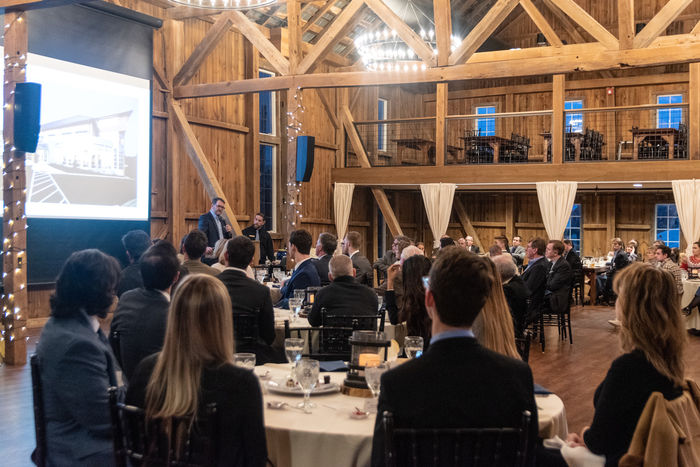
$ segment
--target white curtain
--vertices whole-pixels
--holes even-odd
[[[456,185],[445,183],[434,183],[432,184],[422,184],[420,185],[427,216],[434,239],[434,248],[439,247],[440,237],[445,234],[448,226],[451,213]]]
[[[562,240],[573,206],[577,188],[577,182],[565,182],[557,181],[555,182],[538,182],[536,185],[539,204],[546,232],[550,240]]]
[[[676,180],[672,181],[672,186],[681,229],[684,237],[688,243],[687,248],[688,255],[692,254],[692,246],[693,242],[700,241],[700,180]]]
[[[335,183],[334,190],[334,213],[338,242],[338,252],[341,248],[341,243],[346,234],[350,213],[353,193],[355,184],[349,183]]]

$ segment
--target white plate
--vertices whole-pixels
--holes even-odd
[[[303,396],[303,389],[298,385],[291,387],[286,386],[286,379],[274,379],[267,382],[266,386],[268,390],[273,393],[288,395],[296,395]],[[318,385],[312,390],[311,394],[313,395],[333,393],[340,391],[340,386],[335,383],[331,383],[325,384]]]

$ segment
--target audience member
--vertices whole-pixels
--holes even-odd
[[[253,241],[259,241],[259,249],[260,251],[259,264],[264,264],[268,261],[273,262],[275,261],[275,253],[271,236],[270,235],[265,227],[265,215],[259,212],[255,214],[253,224],[242,231],[242,235],[246,236]]]
[[[397,261],[399,260],[401,253],[405,247],[411,245],[411,239],[403,235],[399,235],[394,238],[391,250],[386,251],[383,257],[373,264],[373,268],[378,271],[380,279],[385,279],[388,267],[389,267]]]
[[[550,266],[544,257],[546,246],[546,242],[541,238],[537,237],[529,240],[526,251],[528,262],[526,269],[521,276],[526,285],[530,293],[530,302],[526,319],[524,325],[525,327],[538,318],[542,310],[547,278]]]
[[[211,276],[196,274],[187,277],[175,293],[169,315],[165,341],[162,351],[147,358],[138,366],[127,393],[126,403],[145,408],[147,420],[166,419],[176,416],[192,416],[195,427],[202,414],[203,408],[212,403],[216,404],[217,429],[215,434],[219,448],[213,465],[265,466],[267,457],[266,440],[263,418],[263,403],[259,381],[253,372],[233,365],[234,342],[230,299],[222,283]]]
[[[425,246],[424,242],[417,242],[415,246],[422,252],[421,254],[425,255]]]
[[[526,254],[525,248],[521,244],[521,236],[514,236],[512,239],[512,247],[510,248],[510,252],[514,260],[518,270],[522,270],[523,264],[524,259]]]
[[[120,299],[111,322],[110,337],[111,342],[115,332],[119,332],[118,345],[119,353],[118,357],[127,380],[130,380],[137,365],[144,358],[159,351],[162,347],[165,335],[171,288],[179,277],[179,264],[174,246],[166,242],[161,242],[151,247],[142,255],[140,263],[143,287],[127,291]]]
[[[210,266],[220,272],[226,267],[225,262],[224,254],[226,250],[226,246],[229,239],[221,239],[216,242],[212,254],[209,256],[205,256],[201,261]]]
[[[679,248],[678,247],[675,247],[671,248],[671,253],[669,257],[672,261],[678,265],[682,264],[681,263],[680,258],[681,253]]]
[[[119,278],[119,266],[116,260],[95,249],[74,252],[65,262],[56,281],[56,290],[51,299],[51,316],[42,331],[37,347],[45,416],[47,465],[60,466],[81,465],[110,466],[115,465],[107,388],[118,385],[115,374],[116,363],[106,338],[100,329],[98,317],[104,318],[115,302],[114,292]]]
[[[693,269],[700,269],[700,242],[694,242],[692,246],[692,256],[686,257],[686,261],[681,267],[692,272]],[[700,306],[700,287],[696,292],[690,304],[686,307],[683,310],[686,315],[690,314],[693,308]]]
[[[591,425],[580,436],[574,433],[569,434],[568,440],[576,445],[586,445],[594,454],[605,455],[607,466],[616,466],[621,456],[627,452],[639,418],[652,392],[660,392],[666,400],[674,399],[682,394],[681,386],[684,381],[684,351],[686,342],[685,327],[679,313],[680,303],[672,277],[646,264],[635,263],[619,273],[615,279],[614,287],[617,294],[616,311],[621,322],[620,339],[622,348],[626,353],[614,360],[604,380],[597,388],[594,398],[595,411]]]
[[[241,329],[237,330],[238,341],[236,343],[236,352],[255,352],[258,365],[279,360],[270,346],[275,339],[274,320],[274,314],[270,292],[268,288],[247,276],[246,271],[253,259],[255,251],[255,247],[252,241],[246,236],[238,236],[228,241],[225,257],[227,268],[217,276],[227,289],[233,309],[234,323],[236,315],[243,314],[256,316],[257,333],[251,329],[247,331],[251,335],[245,335]]]
[[[512,317],[515,335],[520,338],[523,334],[528,310],[527,305],[527,301],[530,294],[525,283],[517,273],[517,268],[513,262],[508,259],[505,255],[500,255],[491,259],[495,264],[503,285],[503,291]]]
[[[480,253],[480,249],[478,245],[474,244],[473,237],[468,235],[465,238],[467,251],[478,254]]]
[[[641,260],[640,256],[638,252],[638,243],[635,239],[630,239],[627,244],[626,252],[628,256],[628,262],[635,262]]]
[[[497,244],[493,244],[489,249],[488,255],[492,258],[503,254],[503,250],[501,246]]]
[[[322,323],[322,310],[325,309],[328,315],[359,316],[376,316],[378,312],[378,301],[377,296],[373,290],[355,281],[355,271],[351,259],[344,255],[336,255],[330,261],[330,270],[329,275],[332,282],[318,291],[308,317],[309,324],[319,327]]]
[[[508,244],[508,241],[507,237],[500,235],[502,236],[498,236],[494,237],[494,243],[500,247],[502,252],[506,252],[508,253],[510,252],[510,248]]]
[[[217,241],[223,238],[232,238],[232,229],[231,225],[227,224],[222,216],[225,210],[225,204],[222,198],[216,197],[212,199],[212,203],[210,211],[199,216],[198,228],[205,236],[206,246],[205,251],[210,254]]]
[[[410,245],[402,250],[399,260],[389,268],[386,280],[379,289],[379,293],[383,293],[387,303],[391,300],[396,308],[396,320],[403,307],[403,299],[404,293],[403,276],[400,268],[407,259],[413,256],[425,256],[417,246]],[[391,290],[391,298],[386,294]],[[391,282],[388,280],[391,275]]]
[[[440,248],[441,250],[447,247],[451,246],[455,246],[455,243],[453,239],[448,236],[445,236],[441,237],[439,242],[440,244]]]
[[[676,286],[678,295],[682,295],[684,291],[682,280],[682,273],[680,267],[670,258],[671,250],[667,245],[661,245],[656,248],[655,253],[657,263],[657,267],[669,273],[673,276]]]
[[[317,259],[314,260],[314,264],[318,272],[320,280],[320,285],[323,286],[330,284],[330,280],[328,276],[329,272],[329,263],[337,248],[337,240],[336,236],[326,232],[319,235],[315,248]]]
[[[533,445],[538,431],[537,410],[534,398],[532,373],[524,362],[500,355],[479,345],[470,328],[484,305],[493,285],[486,260],[459,248],[446,248],[437,258],[431,270],[425,301],[427,312],[432,321],[431,329],[432,335],[430,348],[419,358],[415,358],[383,374],[376,418],[372,455],[372,466],[385,466],[385,438],[381,415],[386,411],[392,412],[396,428],[450,428],[519,426],[525,409],[531,413],[529,439]],[[529,446],[527,451],[531,453],[534,446]]]
[[[346,235],[342,243],[343,248],[342,252],[351,258],[354,268],[356,272],[355,277],[358,283],[371,287],[373,287],[374,283],[373,272],[371,264],[367,258],[359,252],[361,245],[361,237],[358,231],[349,231]]]
[[[624,250],[624,242],[619,238],[612,238],[613,257],[609,264],[609,268],[608,272],[597,277],[597,286],[598,294],[602,296],[602,301],[606,301],[611,304],[614,300],[614,294],[612,286],[613,285],[614,275],[629,264],[627,254]]]
[[[150,236],[145,232],[141,230],[133,230],[126,233],[121,240],[125,250],[129,263],[130,264],[121,271],[116,293],[119,298],[126,291],[143,286],[143,281],[141,275],[139,264],[139,260],[141,256],[152,244]]]
[[[461,237],[457,239],[457,246],[459,246],[461,248],[466,249],[467,247],[466,239]]]
[[[645,262],[649,263],[655,266],[659,263],[658,262],[656,256],[656,249],[660,246],[665,245],[664,241],[659,240],[655,240],[652,244],[652,248],[647,248],[645,255]]]
[[[292,231],[289,237],[287,259],[292,259],[295,263],[295,267],[291,277],[286,281],[280,290],[281,295],[281,299],[275,306],[288,309],[288,299],[294,296],[294,291],[298,289],[304,290],[308,287],[320,285],[320,279],[317,270],[309,255],[312,241],[310,233],[303,229]]]
[[[571,267],[567,261],[562,255],[564,252],[564,244],[558,240],[550,240],[547,245],[545,255],[551,264],[547,278],[545,292],[545,303],[548,304],[550,311],[557,314],[561,314],[565,313],[569,306],[569,301],[573,279]]]
[[[431,333],[431,323],[425,307],[425,287],[422,279],[429,274],[431,263],[429,259],[422,255],[412,255],[399,267],[392,266],[389,271],[393,281],[399,273],[406,292],[399,298],[390,288],[385,295],[386,308],[388,313],[390,322],[395,325],[402,322],[406,322],[406,329],[407,335],[420,336],[424,338],[424,348],[429,345]]]
[[[217,270],[201,262],[201,258],[204,254],[207,248],[207,242],[205,234],[201,231],[196,229],[190,232],[185,239],[184,246],[184,262],[181,264],[187,269],[189,273],[194,274],[199,273],[208,274],[213,276],[218,274]]]
[[[582,269],[582,263],[580,257],[573,247],[573,242],[569,239],[563,240],[564,247],[564,251],[563,256],[569,264],[573,273]]]

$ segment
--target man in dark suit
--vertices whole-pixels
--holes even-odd
[[[329,273],[329,263],[337,247],[337,238],[330,233],[324,232],[319,235],[315,249],[317,257],[314,262],[318,272],[321,286],[325,286],[330,284]]]
[[[566,238],[563,242],[565,250],[563,256],[567,261],[571,267],[572,275],[572,286],[575,284],[583,284],[583,265],[579,255],[577,253],[573,247],[572,241]]]
[[[263,213],[255,213],[253,225],[246,228],[241,232],[251,240],[255,241],[255,240],[259,241],[260,249],[260,253],[259,264],[265,264],[268,259],[271,263],[275,261],[275,254],[271,236],[264,227],[265,225],[265,218]]]
[[[546,246],[546,242],[541,238],[537,237],[531,239],[528,243],[526,254],[528,258],[528,263],[526,268],[522,275],[522,278],[526,285],[530,293],[530,303],[526,319],[525,326],[539,317],[544,298],[546,286],[547,276],[549,272],[549,263],[544,257]]]
[[[232,238],[232,229],[231,225],[225,223],[225,220],[221,217],[225,209],[225,204],[222,198],[216,197],[212,199],[212,203],[210,211],[204,214],[200,215],[198,223],[198,229],[204,233],[207,239],[207,248],[206,253],[210,255],[217,241],[222,238]]]
[[[412,240],[406,236],[402,235],[394,237],[391,250],[386,251],[383,257],[378,260],[373,264],[373,268],[376,269],[379,275],[379,279],[386,279],[388,268],[397,261],[399,261],[400,256],[403,249],[412,244]]]
[[[351,258],[354,267],[356,272],[355,277],[358,283],[372,287],[374,286],[373,271],[371,264],[367,258],[360,253],[361,241],[361,235],[355,231],[351,231],[346,234],[342,244],[343,248],[343,253]]]
[[[144,358],[161,350],[164,341],[170,298],[171,287],[179,278],[179,264],[175,248],[167,242],[159,242],[143,254],[140,263],[144,286],[127,292],[120,298],[111,325],[110,340],[115,347],[114,332],[119,331],[119,357],[126,379],[130,380],[137,365]]]
[[[246,268],[253,259],[255,248],[253,242],[245,236],[238,236],[228,241],[225,256],[227,267],[217,276],[227,288],[232,302],[235,329],[236,314],[243,313],[257,315],[257,336],[243,336],[237,333],[236,352],[251,352],[256,354],[256,362],[259,364],[278,361],[271,347],[275,337],[273,308],[269,288],[246,276]],[[246,342],[242,342],[242,338],[249,338]]]
[[[510,247],[510,252],[516,265],[518,270],[522,270],[524,260],[526,253],[525,248],[521,245],[521,236],[513,236],[512,241],[512,247]]]
[[[127,257],[130,264],[121,271],[119,283],[117,287],[117,296],[120,297],[125,292],[142,286],[143,282],[140,271],[139,260],[141,256],[152,244],[150,236],[145,232],[141,230],[133,230],[126,233],[121,240],[126,252]]]
[[[317,293],[308,320],[312,326],[320,326],[322,321],[321,310],[325,308],[329,315],[360,316],[376,315],[378,311],[378,301],[377,296],[373,290],[360,284],[354,280],[355,271],[350,258],[344,255],[336,255],[330,261],[330,275],[332,282]]]
[[[485,260],[458,247],[443,250],[436,260],[430,272],[429,285],[426,291],[426,309],[432,321],[432,336],[430,346],[422,356],[411,360],[385,373],[382,377],[373,441],[372,466],[385,466],[384,449],[385,441],[382,417],[385,411],[392,412],[396,428],[460,428],[515,427],[520,426],[524,410],[531,413],[528,453],[531,453],[537,436],[538,426],[532,374],[527,363],[498,354],[479,345],[471,330],[472,324],[484,305],[492,283]]]
[[[563,258],[564,248],[564,244],[558,240],[550,240],[547,245],[545,255],[549,261],[551,266],[547,276],[545,295],[545,301],[548,301],[550,310],[554,313],[560,314],[565,312],[569,305],[569,300],[573,275],[569,263]]]
[[[466,245],[466,250],[473,253],[478,254],[480,253],[480,249],[478,245],[474,244],[473,237],[468,235],[465,237]]]
[[[513,321],[516,337],[521,337],[525,328],[525,324],[527,313],[527,300],[530,294],[525,283],[517,273],[517,267],[513,261],[506,255],[499,255],[490,259],[494,262],[499,273],[503,284],[503,291],[506,298]]]
[[[200,273],[212,275],[217,275],[219,271],[204,263],[201,260],[207,247],[207,242],[205,234],[201,231],[196,229],[190,232],[185,238],[184,243],[184,260],[182,265],[189,273],[193,274]]]
[[[613,258],[608,264],[609,268],[608,272],[597,277],[597,286],[598,294],[602,295],[602,299],[610,304],[615,301],[615,295],[612,288],[613,280],[615,273],[629,264],[628,257],[625,248],[624,242],[619,238],[613,238],[611,242],[613,250]]]
[[[317,269],[309,255],[312,242],[311,234],[303,228],[292,232],[289,237],[287,258],[295,260],[295,268],[293,274],[284,284],[280,290],[281,295],[281,299],[275,306],[283,308],[288,308],[288,299],[294,296],[294,291],[298,289],[305,289],[308,287],[320,285],[320,280]]]

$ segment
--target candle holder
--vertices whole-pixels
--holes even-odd
[[[351,355],[351,360],[348,365],[348,372],[341,391],[345,394],[358,397],[372,397],[372,394],[366,382],[364,372],[366,366],[373,366],[386,361],[388,348],[391,344],[383,332],[371,331],[353,331],[352,335],[349,339],[352,348]]]

